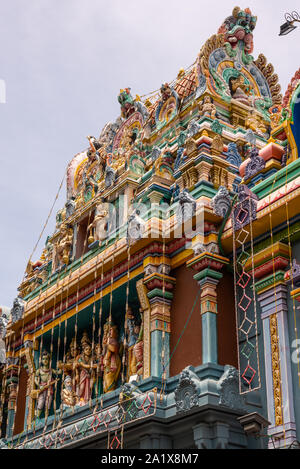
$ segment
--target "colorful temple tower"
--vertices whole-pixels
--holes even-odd
[[[121,89],[118,99],[122,113],[115,121],[105,125],[98,139],[89,135],[87,148],[76,155],[69,164],[66,172],[67,198],[65,206],[57,213],[55,230],[48,238],[40,259],[34,262],[30,259],[10,315],[0,316],[0,337],[6,348],[1,368],[1,446],[16,448],[222,448],[291,447],[300,438],[298,306],[300,295],[299,232],[300,161],[298,155],[300,139],[300,70],[296,73],[283,99],[274,69],[264,56],[253,57],[253,33],[257,19],[249,10],[236,7],[217,32],[204,44],[194,64],[186,70],[181,69],[173,82],[162,84],[160,91],[143,98],[133,97],[130,88]]]

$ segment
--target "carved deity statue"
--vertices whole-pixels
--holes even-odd
[[[258,118],[254,109],[252,109],[249,114],[246,120],[245,125],[248,128],[252,130],[252,131],[261,135],[265,134],[267,131],[267,129],[263,123]]]
[[[54,389],[53,391],[53,386],[57,380],[53,378],[61,374],[61,370],[55,370],[51,368],[50,363],[50,354],[45,351],[42,354],[41,365],[36,371],[34,381],[37,389],[32,391],[32,397],[37,399],[37,409],[36,414],[39,419],[43,409],[45,412],[45,419],[49,414],[50,409],[52,404]]]
[[[68,227],[65,223],[62,223],[61,228],[60,236],[59,237],[56,246],[56,252],[58,260],[58,265],[68,264],[72,245],[73,243],[73,229]]]
[[[163,102],[167,101],[172,95],[172,90],[169,84],[167,83],[165,83],[161,85],[160,91],[162,99]]]
[[[200,106],[200,111],[201,115],[211,117],[213,120],[216,116],[216,107],[213,102],[213,99],[209,96],[205,96],[201,105]]]
[[[81,340],[82,352],[76,360],[76,375],[77,391],[76,393],[79,399],[79,405],[84,405],[88,403],[91,398],[92,388],[92,376],[93,372],[92,353],[92,349],[90,341],[88,337],[87,332],[84,332]]]
[[[67,353],[65,358],[65,362],[63,364],[60,360],[58,363],[58,368],[64,371],[67,375],[71,377],[71,379],[73,391],[75,390],[76,372],[75,374],[76,366],[76,362],[78,357],[79,359],[80,349],[78,345],[77,345],[75,337],[74,337],[71,342],[69,347],[69,351]]]
[[[118,340],[118,328],[112,322],[106,323],[106,331],[107,333],[106,338],[105,349],[105,353],[103,361],[104,372],[103,377],[103,388],[104,393],[106,393],[116,389],[119,376],[121,368],[120,347]]]
[[[96,241],[97,241],[101,242],[107,238],[107,225],[109,212],[108,209],[108,204],[104,203],[99,203],[101,204],[97,205],[95,217],[93,221],[89,226],[88,229],[90,232],[90,236],[89,241],[90,243]],[[93,228],[94,230],[94,236],[92,233]]]
[[[100,343],[95,344],[94,365],[93,363],[94,375],[93,380],[95,396],[98,396],[102,394],[103,390],[102,380],[103,372],[103,357],[101,345]]]
[[[139,339],[141,328],[140,322],[134,315],[130,307],[129,307],[127,311],[127,332],[128,334],[127,338],[128,356],[128,375],[129,377],[133,376],[137,374],[137,357],[135,353],[135,347]]]
[[[73,387],[72,378],[70,375],[66,375],[64,381],[62,393],[62,401],[64,405],[68,407],[72,407],[76,406],[78,402],[78,398],[75,392]]]
[[[139,331],[139,333],[137,339],[133,348],[133,356],[131,364],[131,373],[134,375],[142,376],[143,374],[143,353],[144,349],[143,334],[143,325],[139,325],[141,326],[136,326],[136,332]]]
[[[231,94],[232,97],[238,101],[249,106],[251,106],[251,101],[250,97],[251,93],[251,88],[252,88],[250,84],[246,84],[245,81],[244,77],[241,73],[238,77],[231,77],[229,81],[229,86]]]

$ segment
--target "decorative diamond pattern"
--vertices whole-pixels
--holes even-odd
[[[152,402],[150,398],[149,399],[149,395],[148,393],[142,404],[141,408],[145,414],[147,414],[152,404]],[[147,401],[148,401],[148,406],[147,404],[146,409],[144,406]]]
[[[122,442],[118,436],[118,432],[121,426],[134,421],[143,417],[138,413],[142,410],[145,416],[153,415],[156,411],[156,390],[140,395],[138,400],[135,398],[129,398],[124,402],[118,405],[115,404],[107,409],[96,412],[96,409],[94,413],[84,420],[80,420],[73,424],[49,434],[35,437],[32,439],[17,444],[16,448],[21,448],[26,446],[32,448],[41,448],[50,449],[56,443],[59,447],[63,447],[69,440],[73,441],[82,438],[88,433],[91,435],[96,432],[114,432],[114,436],[110,443],[110,449],[118,449],[122,447]],[[150,392],[154,396],[154,400],[150,398]]]
[[[121,443],[117,436],[116,432],[115,435],[113,439],[110,444],[110,449],[118,449],[120,447]]]
[[[249,365],[248,364],[243,374],[242,373],[242,377],[249,386],[250,386],[253,379],[256,374],[256,371]],[[250,376],[248,375],[248,371],[251,371]]]
[[[240,378],[244,384],[246,382],[249,388],[247,392],[257,389],[259,382],[259,375],[257,368],[259,361],[256,350],[257,332],[256,306],[254,276],[251,267],[250,260],[253,255],[253,243],[251,217],[248,210],[245,210],[243,206],[251,202],[245,199],[237,202],[232,211],[233,241],[233,247],[235,270],[235,275],[234,282],[236,303],[237,333],[242,333],[241,338],[245,340],[244,344],[239,347]],[[245,220],[247,224],[235,232],[235,228],[243,225]],[[246,392],[241,387],[241,380],[240,383],[240,392]],[[251,333],[251,340],[248,338]],[[249,221],[246,220],[249,216]]]
[[[254,345],[251,342],[247,341],[242,348],[241,352],[245,358],[249,359],[250,358],[252,354],[255,349]]]

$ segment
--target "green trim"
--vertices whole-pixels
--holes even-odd
[[[279,233],[273,234],[272,238],[269,236],[264,240],[254,245],[253,253],[255,254],[267,248],[271,245],[272,242],[275,243],[279,241],[283,241],[288,240],[289,236],[290,238],[294,236],[296,236],[298,240],[300,237],[300,222],[297,222],[289,227],[285,228],[278,232]]]
[[[279,170],[275,175],[273,174],[269,177],[263,181],[256,185],[250,190],[254,193],[261,199],[270,194],[270,188],[272,188],[272,193],[287,183],[293,180],[300,175],[300,159],[296,160],[285,167]],[[275,182],[273,181],[275,177]]]
[[[204,279],[211,278],[218,280],[220,280],[223,276],[223,274],[221,272],[215,271],[209,268],[207,268],[199,272],[192,277],[198,282]]]
[[[272,274],[262,280],[256,282],[255,287],[255,291],[258,293],[268,287],[273,287],[275,282],[275,284],[282,281],[284,284],[284,278],[285,272],[283,271],[279,271],[274,274]]]
[[[151,291],[147,293],[148,298],[151,299],[158,296],[159,297],[171,300],[173,299],[173,294],[167,291],[166,290],[163,294],[163,290],[159,289],[160,288],[156,288]]]

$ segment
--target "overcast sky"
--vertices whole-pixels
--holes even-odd
[[[180,68],[189,66],[195,59],[203,43],[217,31],[223,20],[230,15],[234,6],[249,7],[259,19],[254,34],[254,57],[262,52],[274,66],[284,92],[291,78],[300,65],[299,56],[300,27],[284,38],[277,35],[285,13],[296,9],[298,2],[289,0],[253,0],[244,4],[227,0],[127,0],[0,0],[0,79],[6,83],[6,103],[0,103],[0,151],[1,171],[0,184],[1,206],[0,255],[0,304],[11,306],[29,257],[42,229],[68,163],[76,153],[87,147],[86,135],[98,136],[105,123],[118,117],[120,108],[117,99],[120,88],[131,87],[132,93],[142,95],[159,88],[162,83],[174,79]],[[52,216],[33,260],[39,257],[47,234],[52,234],[55,222]],[[65,203],[65,186],[53,214]]]

